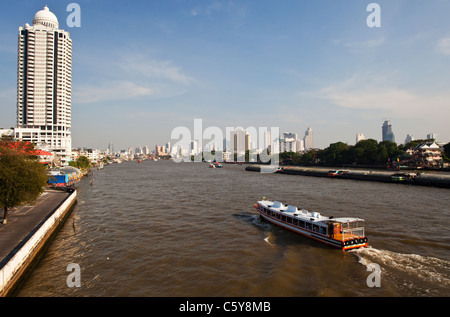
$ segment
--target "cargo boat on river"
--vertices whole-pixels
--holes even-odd
[[[367,247],[367,239],[365,235],[364,220],[359,218],[344,217],[336,218],[323,216],[317,212],[310,212],[304,209],[298,210],[296,206],[284,205],[278,201],[260,200],[254,206],[262,218],[276,225],[332,246],[345,250]]]

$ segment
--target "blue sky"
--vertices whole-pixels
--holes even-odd
[[[167,143],[175,126],[185,126],[193,130],[194,119],[202,118],[204,128],[209,126],[228,127],[279,127],[282,132],[294,132],[302,136],[309,126],[313,128],[316,147],[323,148],[339,140],[354,145],[356,133],[363,133],[366,137],[381,140],[381,127],[385,117],[391,120],[397,143],[403,143],[407,134],[423,139],[430,132],[438,133],[438,141],[450,142],[450,33],[450,0],[402,0],[376,1],[381,7],[381,28],[368,28],[366,21],[368,4],[375,1],[354,0],[213,0],[77,1],[81,9],[81,27],[68,27],[66,7],[71,1],[52,0],[40,1],[23,0],[3,2],[0,23],[0,126],[6,128],[15,125],[17,39],[18,27],[32,22],[35,13],[47,5],[58,18],[61,28],[69,31],[73,40],[72,135],[74,147],[106,148],[109,142],[113,142],[116,149]]]

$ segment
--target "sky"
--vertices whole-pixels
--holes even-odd
[[[32,24],[34,14],[46,5],[58,17],[60,28],[69,31],[73,42],[72,89],[72,146],[105,149],[111,141],[116,150],[139,146],[153,146],[178,141],[170,138],[172,130],[178,127],[194,128],[194,119],[202,119],[203,127],[218,127],[224,131],[228,127],[278,127],[281,132],[298,133],[301,138],[310,126],[314,133],[314,147],[323,148],[339,141],[354,145],[357,132],[381,142],[381,127],[385,119],[390,119],[397,143],[403,143],[408,133],[420,140],[430,133],[437,133],[439,142],[450,142],[450,2],[446,0],[378,0],[380,27],[369,27],[367,6],[374,1],[356,0],[138,0],[131,1],[105,0],[79,0],[81,26],[72,26],[66,20],[72,12],[67,12],[67,6],[74,1],[52,0],[24,0],[20,1],[3,1],[0,19],[0,129],[16,125],[17,41],[18,28],[26,23]]]

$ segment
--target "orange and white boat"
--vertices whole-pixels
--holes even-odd
[[[304,209],[299,210],[296,206],[285,205],[278,201],[270,201],[265,199],[257,202],[254,206],[257,210],[262,218],[276,225],[332,246],[345,250],[366,247],[368,239],[365,236],[364,220],[359,218],[344,217],[338,218],[324,216],[317,212],[310,212]]]

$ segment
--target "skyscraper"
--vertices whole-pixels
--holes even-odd
[[[25,141],[29,141],[54,152],[63,165],[70,159],[71,149],[71,82],[72,60],[72,41],[68,32],[59,29],[58,18],[46,7],[36,13],[31,26],[27,23],[24,27],[19,27],[18,41],[17,90],[17,125],[15,131],[15,137]]]
[[[429,133],[431,134],[427,134],[427,140],[432,140],[437,141],[437,139],[438,135],[435,133]]]
[[[245,154],[246,151],[250,150],[250,134],[245,130],[239,129],[230,132],[230,137],[231,147],[233,151],[234,154],[238,154],[241,155]]]
[[[392,130],[392,125],[391,125],[389,120],[385,120],[382,127],[382,141],[388,141],[395,142],[395,138],[394,134]]]
[[[408,134],[405,139],[404,145],[405,143],[405,145],[410,142],[414,141],[414,137],[413,136]]]
[[[360,133],[357,133],[356,138],[356,143],[357,143],[362,140],[365,140],[365,138],[364,134]]]
[[[307,151],[313,148],[313,132],[311,127],[308,127],[308,128],[305,133],[304,140],[304,150]]]

